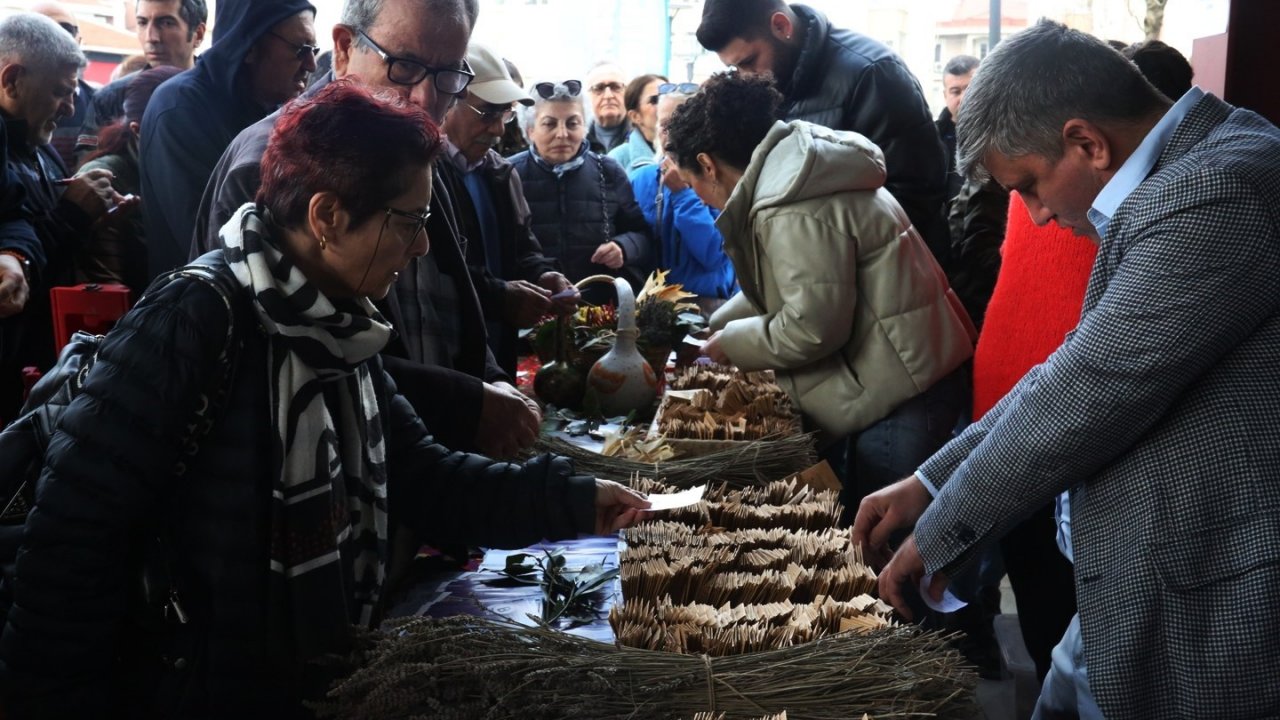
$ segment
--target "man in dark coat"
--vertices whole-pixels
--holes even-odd
[[[170,80],[156,91],[143,118],[140,142],[140,164],[150,272],[154,276],[185,263],[190,248],[196,211],[206,184],[223,151],[241,130],[262,118],[302,92],[315,63],[314,6],[305,0],[226,0],[218,5],[215,43],[194,68]]]
[[[783,120],[805,120],[835,129],[858,132],[873,141],[884,153],[888,177],[886,187],[900,203],[944,269],[948,265],[949,237],[943,213],[947,165],[942,146],[917,79],[893,50],[868,36],[833,27],[824,15],[804,5],[789,5],[781,0],[706,0],[697,36],[700,44],[740,71],[773,74],[784,97],[781,113]]]
[[[504,126],[514,119],[513,104],[532,105],[532,98],[514,83],[502,59],[488,48],[473,43],[466,58],[477,75],[464,98],[449,113],[444,122],[446,157],[436,168],[456,200],[460,230],[469,240],[466,246],[468,264],[480,273],[477,289],[489,329],[490,346],[505,372],[514,375],[517,356],[517,330],[530,327],[553,308],[550,297],[558,294],[559,310],[569,311],[576,305],[577,295],[554,259],[546,256],[531,229],[531,214],[520,181],[511,164],[492,148],[502,137]]]
[[[28,365],[44,368],[53,362],[52,325],[48,290],[60,274],[69,273],[71,251],[107,209],[107,203],[121,199],[112,191],[108,174],[95,171],[69,181],[68,172],[50,142],[58,120],[72,113],[79,72],[86,62],[77,44],[56,22],[42,15],[21,13],[0,22],[0,118],[3,122],[6,185],[0,225],[0,418],[12,419],[22,401],[21,368]]]
[[[437,439],[449,447],[478,450],[494,457],[509,458],[535,441],[540,418],[510,381],[487,348],[484,315],[461,247],[450,194],[437,173],[433,188],[432,211],[427,227],[432,250],[401,274],[392,292],[378,305],[399,331],[383,353],[386,368]],[[390,58],[413,58],[411,62],[436,68],[462,68],[472,23],[470,8],[464,1],[438,0],[428,12],[415,0],[384,0],[373,14],[362,12],[367,3],[347,3],[341,24],[334,27],[333,73],[308,90],[313,93],[335,78],[348,78],[404,95],[437,119],[443,118],[456,96],[439,91],[438,75],[427,75],[412,85],[392,81],[390,66],[372,43]],[[195,218],[196,233],[189,250],[192,257],[219,246],[218,230],[243,203],[253,201],[260,183],[260,162],[277,116],[273,114],[250,126],[232,142],[214,170]]]
[[[170,66],[189,71],[195,64],[195,51],[202,44],[206,30],[207,6],[204,0],[136,0],[134,4],[136,31],[142,52],[147,62],[143,70],[164,66]],[[75,151],[80,162],[97,148],[100,130],[123,117],[125,94],[132,75],[125,75],[97,90],[93,97],[92,107],[75,140]]]

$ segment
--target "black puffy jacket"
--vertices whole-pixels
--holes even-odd
[[[786,97],[780,111],[784,120],[804,120],[835,129],[858,132],[875,142],[886,155],[887,187],[909,217],[945,269],[950,241],[944,215],[947,166],[945,153],[919,83],[900,57],[890,48],[874,39],[845,29],[834,28],[823,14],[803,5],[792,5],[806,38],[792,76],[780,79],[780,89]]]
[[[650,228],[634,198],[632,188],[624,170],[613,159],[588,151],[581,166],[560,176],[533,158],[531,148],[509,159],[520,178],[532,216],[531,228],[546,254],[559,260],[565,275],[574,282],[595,274],[627,277],[637,291],[650,270],[651,242]],[[625,264],[621,270],[613,270],[590,261],[598,246],[608,241],[618,242],[624,252]]]
[[[235,321],[243,345],[225,405],[181,478],[172,474],[184,431],[225,343],[227,312],[218,293],[198,282],[175,282],[157,291],[126,316],[105,340],[81,395],[72,403],[50,445],[42,483],[18,559],[14,605],[0,641],[0,691],[7,719],[66,717],[306,718],[300,700],[321,688],[325,677],[296,666],[288,646],[289,628],[267,622],[274,613],[268,602],[271,430],[266,339],[255,317]],[[570,460],[545,456],[523,465],[495,463],[481,456],[450,452],[432,439],[375,357],[371,362],[388,454],[388,509],[393,523],[405,523],[424,539],[516,548],[544,538],[564,538],[594,527],[594,480],[573,474]],[[139,575],[130,566],[140,540],[162,536],[189,624],[166,624],[149,636],[131,629],[125,618],[136,609],[129,583]]]

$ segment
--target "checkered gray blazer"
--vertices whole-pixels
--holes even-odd
[[[1177,128],[1152,173],[1116,211],[1103,241],[1088,285],[1081,322],[1058,351],[1027,375],[992,411],[920,468],[942,490],[918,524],[916,538],[928,571],[953,570],[1031,511],[1070,488],[1079,611],[1090,686],[1107,718],[1255,718],[1280,716],[1280,132],[1256,115],[1206,95]]]

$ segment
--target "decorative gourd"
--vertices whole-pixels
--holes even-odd
[[[647,409],[657,397],[658,379],[654,370],[639,352],[636,345],[637,329],[634,293],[625,279],[593,276],[577,283],[579,288],[592,282],[612,281],[618,296],[617,314],[618,324],[616,339],[611,350],[591,367],[587,379],[588,386],[595,390],[601,410],[606,417],[625,415],[632,411]]]

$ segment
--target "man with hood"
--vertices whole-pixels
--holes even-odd
[[[239,132],[300,94],[306,87],[308,76],[315,68],[314,6],[305,0],[224,0],[217,8],[215,41],[211,49],[202,55],[196,67],[168,81],[156,91],[143,118],[140,151],[142,189],[150,274],[154,276],[185,263],[189,252],[196,213],[205,186],[223,151]]]
[[[838,130],[854,131],[867,137],[884,151],[888,178],[886,187],[897,200],[944,269],[948,268],[950,239],[944,216],[947,164],[943,148],[918,81],[895,51],[870,37],[832,26],[823,14],[807,6],[776,0],[706,0],[696,38],[703,47],[717,54],[724,63],[746,73],[771,73],[784,97],[780,110],[783,120],[804,120]]]

